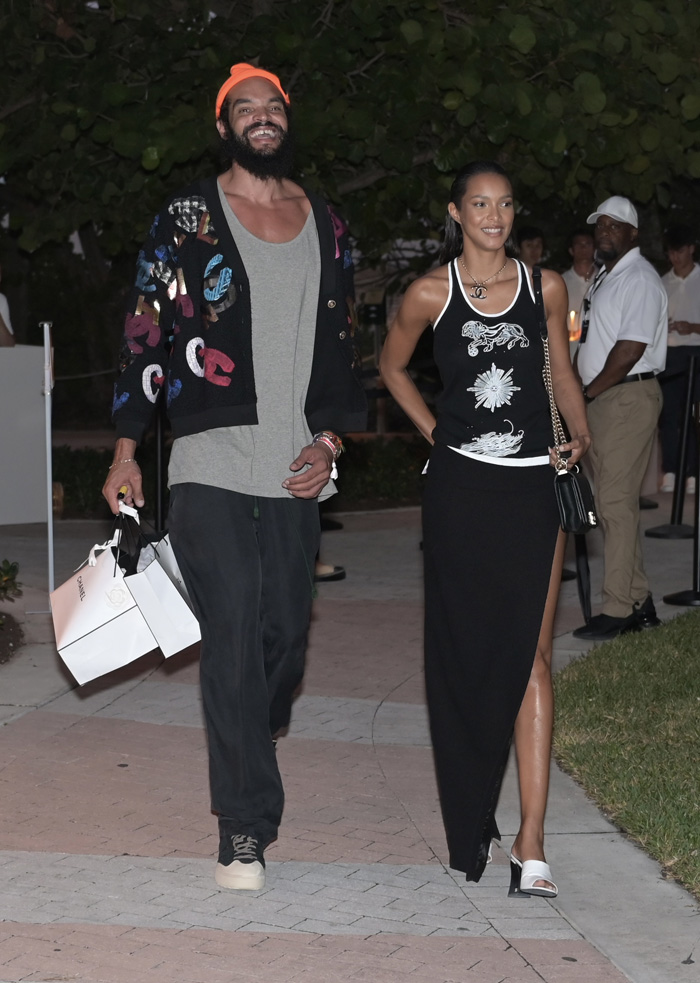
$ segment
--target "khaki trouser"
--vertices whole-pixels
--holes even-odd
[[[639,526],[639,498],[643,481],[649,462],[662,402],[661,390],[656,378],[620,384],[608,390],[596,398],[588,407],[588,419],[593,442],[587,458],[593,470],[597,508],[604,534],[604,560],[603,613],[615,617],[628,617],[637,603],[642,603],[649,594],[649,587],[643,564]]]

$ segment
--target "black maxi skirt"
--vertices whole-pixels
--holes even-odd
[[[471,459],[437,443],[431,453],[423,500],[423,542],[425,590],[425,667],[427,700],[440,799],[451,867],[466,873],[467,880],[478,881],[484,871],[490,838],[499,838],[495,812],[516,719],[532,669],[545,606],[558,531],[558,519],[553,488],[554,470],[548,465],[525,467],[499,466]]]

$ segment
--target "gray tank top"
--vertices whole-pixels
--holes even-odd
[[[239,222],[219,184],[219,194],[228,223],[239,250],[249,279],[251,296],[253,361],[257,396],[258,425],[214,429],[176,439],[173,444],[169,467],[169,484],[193,482],[262,497],[290,497],[281,482],[293,474],[288,467],[312,437],[305,418],[304,408],[312,362],[320,278],[320,257],[317,233],[312,211],[298,236],[289,242],[271,243],[257,238]],[[333,493],[334,487],[330,481],[319,497],[324,498]]]

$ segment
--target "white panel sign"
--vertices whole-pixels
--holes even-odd
[[[40,522],[46,522],[48,517],[46,446],[46,415],[44,389],[44,347],[17,345],[12,348],[0,348],[0,525]]]

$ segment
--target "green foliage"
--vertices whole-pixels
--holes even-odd
[[[6,559],[0,564],[0,603],[8,601],[13,602],[16,596],[22,596],[21,583],[17,581],[17,575],[19,571],[19,564],[16,562],[11,562]],[[4,627],[4,617],[0,613],[0,629]]]
[[[30,326],[20,341],[30,344],[44,344],[39,321],[51,320],[56,382],[53,393],[53,423],[57,429],[111,428],[110,415],[114,382],[117,374],[118,354],[123,322],[124,292],[133,278],[134,256],[129,256],[126,262],[113,261],[103,275],[97,275],[94,266],[73,253],[70,245],[47,244],[36,250],[29,262],[23,262],[15,280],[22,286],[18,303],[12,298],[11,310],[14,322],[20,326],[23,320]],[[3,283],[11,281],[10,264],[3,262]]]
[[[555,677],[556,717],[554,750],[556,757],[612,819],[663,865],[666,875],[674,877],[700,897],[700,785],[697,764],[700,754],[700,680],[697,669],[697,641],[700,628],[700,612],[691,611],[652,631],[627,635],[593,650],[590,655],[571,664]]]
[[[409,437],[388,439],[346,440],[346,450],[339,462],[338,494],[327,503],[333,510],[415,505],[420,501],[420,475],[430,450],[423,438]],[[64,516],[93,518],[109,516],[108,507],[100,492],[113,456],[111,452],[86,448],[75,450],[63,446],[53,448],[53,478],[64,486]],[[155,504],[156,457],[153,442],[149,441],[139,448],[137,455],[143,473],[147,515],[152,514]]]
[[[132,281],[136,250],[165,195],[217,167],[217,139],[213,116],[214,97],[234,61],[257,61],[277,72],[292,95],[301,181],[330,195],[348,221],[367,266],[406,275],[420,273],[434,261],[432,249],[399,250],[396,243],[435,243],[441,232],[453,171],[474,157],[496,158],[513,177],[521,217],[544,226],[553,259],[569,265],[564,240],[600,199],[616,192],[642,202],[642,247],[659,260],[662,223],[671,204],[688,220],[700,218],[696,187],[700,172],[700,83],[696,48],[700,6],[671,0],[661,9],[646,0],[602,0],[595,9],[558,0],[484,0],[476,6],[457,0],[175,0],[14,0],[0,10],[4,60],[0,83],[0,218],[9,228],[0,247],[19,340],[36,344],[38,320],[53,320],[57,377],[53,409],[59,426],[105,425],[122,320],[123,294]],[[78,228],[85,257],[75,257],[65,243]]]
[[[112,451],[89,448],[72,449],[67,446],[53,447],[52,460],[53,480],[62,484],[64,495],[64,518],[103,518],[109,516],[109,508],[101,493],[113,455]],[[155,508],[156,462],[154,442],[148,439],[138,450],[137,455],[143,476],[146,501],[145,514],[150,516]]]
[[[304,182],[322,187],[341,204],[368,262],[374,262],[398,239],[434,238],[444,215],[446,190],[441,177],[475,156],[497,157],[513,175],[519,196],[531,212],[566,210],[573,223],[604,195],[623,192],[644,203],[665,202],[674,179],[700,175],[700,86],[696,50],[700,7],[674,0],[660,8],[645,0],[601,0],[593,17],[589,7],[556,0],[485,0],[474,6],[455,0],[241,0],[153,0],[147,5],[137,0],[30,0],[5,6],[0,25],[5,44],[5,69],[0,78],[0,174],[5,175],[1,205],[24,250],[63,240],[77,227],[95,226],[102,254],[111,258],[133,250],[166,193],[213,166],[213,99],[234,60],[256,60],[280,73],[295,103]]]
[[[53,480],[62,484],[64,493],[64,514],[69,517],[91,517],[108,514],[108,506],[100,493],[109,467],[112,462],[113,455],[111,451],[86,448],[74,450],[66,446],[53,447],[52,460]]]
[[[421,491],[420,477],[429,453],[429,448],[423,437],[411,437],[405,438],[372,438],[364,440],[346,440],[346,450],[339,462],[338,494],[329,501],[330,508],[334,510],[392,507],[419,504]]]
[[[5,559],[0,565],[0,602],[7,601],[14,601],[14,598],[22,595],[21,583],[17,581],[17,575],[19,571],[19,564]]]

